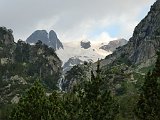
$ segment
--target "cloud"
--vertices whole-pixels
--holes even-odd
[[[154,0],[100,0],[0,0],[0,11],[1,17],[0,22],[1,26],[5,26],[14,30],[15,39],[21,38],[25,40],[31,33],[37,29],[55,30],[59,37],[63,41],[76,40],[86,38],[90,38],[94,39],[98,37],[101,38],[101,35],[105,33],[108,34],[114,31],[110,31],[109,28],[116,24],[119,28],[119,32],[113,36],[109,35],[114,38],[117,37],[123,37],[128,38],[130,37],[135,26],[144,16],[143,15],[149,11],[141,12],[146,8],[145,10],[149,10],[151,4],[152,4],[156,1]],[[97,33],[96,36],[90,33]],[[101,31],[98,33],[97,30]]]

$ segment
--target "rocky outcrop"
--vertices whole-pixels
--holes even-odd
[[[128,41],[124,39],[117,39],[119,40],[115,40],[111,41],[106,45],[101,46],[99,49],[102,49],[106,51],[111,51],[112,52],[116,50],[116,48],[117,48],[126,44],[127,44]]]
[[[120,47],[112,54],[106,57],[106,59],[101,62],[103,66],[110,63],[114,62],[118,58],[122,56],[128,58],[129,61],[133,64],[141,64],[150,61],[154,62],[151,60],[155,59],[156,55],[156,51],[159,50],[160,46],[160,24],[159,26],[160,20],[160,0],[157,0],[151,8],[147,15],[136,27],[134,31],[133,35],[129,40],[129,42],[125,45],[121,47]]]
[[[70,70],[73,66],[80,64],[83,64],[84,62],[78,58],[76,57],[73,57],[69,58],[69,59],[63,66],[63,72],[65,73]]]
[[[53,48],[54,50],[63,49],[63,45],[62,44],[58,38],[56,34],[52,29],[49,33],[49,35],[46,30],[37,30],[31,34],[27,39],[26,42],[32,44],[34,44],[38,42],[38,40],[42,41],[42,43],[47,45],[48,46]]]
[[[0,42],[6,45],[11,44],[15,43],[14,42],[14,38],[12,34],[14,32],[10,29],[5,28],[7,27],[0,27]]]
[[[81,41],[81,48],[87,49],[91,47],[91,45],[90,41]]]

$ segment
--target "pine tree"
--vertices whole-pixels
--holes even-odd
[[[158,58],[157,56],[157,60],[155,66],[155,67],[152,72],[153,73],[149,72],[148,73],[146,76],[144,84],[142,88],[142,91],[140,95],[139,100],[137,103],[136,114],[139,119],[144,120],[159,120],[160,116],[160,90],[159,86],[160,70],[160,53],[158,52],[157,51]]]
[[[37,81],[36,81],[31,89],[29,89],[26,95],[21,98],[18,104],[13,110],[11,114],[9,119],[12,120],[48,120],[49,116],[48,118],[48,103],[49,103],[44,90],[41,84]]]
[[[119,111],[119,106],[113,96],[112,96],[110,91],[106,88],[106,90],[101,89],[103,82],[103,80],[101,76],[100,63],[100,61],[99,60],[97,64],[96,77],[92,71],[91,76],[91,81],[86,82],[84,88],[84,92],[81,99],[82,109],[82,116],[79,118],[82,118],[82,120],[114,120]]]
[[[65,107],[61,105],[63,105],[62,102],[63,102],[61,96],[60,98],[60,94],[55,91],[53,91],[53,92],[49,97],[49,116],[50,114],[49,118],[52,120],[64,120],[64,110],[63,107]]]

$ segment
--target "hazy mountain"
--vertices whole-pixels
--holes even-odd
[[[63,49],[63,45],[62,44],[58,38],[56,34],[52,29],[49,33],[49,35],[46,30],[37,30],[31,34],[26,40],[27,43],[34,44],[37,42],[39,41],[37,40],[43,41],[41,42],[49,46],[50,47],[51,47],[56,50],[61,49]]]
[[[90,62],[94,62],[98,60],[98,58],[100,59],[105,58],[105,56],[110,54],[112,53],[98,48],[102,45],[100,44],[95,44],[95,43],[93,44],[89,41],[87,41],[85,39],[85,43],[83,39],[83,41],[77,41],[67,42],[63,43],[64,49],[60,49],[56,51],[56,52],[59,57],[63,62],[64,65],[63,66],[64,71],[67,71],[75,65],[80,64],[81,64],[85,61]]]
[[[127,42],[125,39],[121,39],[112,41],[108,44],[93,42],[93,43],[87,40],[78,41],[66,42],[61,42],[57,37],[56,33],[52,30],[48,34],[46,30],[38,30],[34,32],[27,38],[26,42],[31,44],[35,44],[38,40],[41,40],[42,42],[50,47],[54,48],[57,54],[61,60],[62,60],[63,64],[64,71],[66,71],[73,67],[74,65],[81,64],[85,61],[90,62],[95,62],[99,59],[103,59],[104,58],[108,55],[112,53],[116,48],[123,45]]]
[[[81,48],[87,49],[91,47],[91,45],[90,41],[83,41],[85,40],[81,41]]]
[[[116,50],[116,48],[117,48],[126,44],[127,44],[128,41],[124,39],[117,39],[119,40],[115,40],[111,41],[106,45],[101,46],[99,49],[102,49],[107,51],[111,51],[112,52]]]

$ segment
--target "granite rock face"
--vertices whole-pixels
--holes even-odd
[[[119,40],[115,40],[111,41],[106,45],[101,46],[99,49],[102,49],[106,51],[111,51],[112,52],[116,50],[116,48],[117,48],[126,44],[127,44],[128,41],[124,39],[117,39]]]
[[[41,43],[43,43],[47,45],[48,45],[49,41],[48,34],[46,30],[37,30],[31,34],[27,39],[26,42],[31,43],[37,43],[39,39],[40,40],[43,42]]]
[[[73,66],[80,64],[83,64],[84,62],[78,58],[74,57],[70,58],[69,59],[63,66],[63,72],[65,73],[70,70]]]
[[[63,45],[58,38],[56,34],[52,29],[49,33],[49,44],[47,45],[49,45],[56,50],[62,48],[63,50]]]
[[[38,42],[38,40],[43,41],[41,42],[45,44],[50,47],[51,47],[55,50],[57,50],[61,48],[62,49],[63,49],[63,45],[62,44],[58,38],[55,32],[52,30],[51,30],[48,34],[46,30],[37,30],[31,34],[27,39],[26,42],[32,44],[34,44]]]
[[[160,7],[160,0],[157,0],[151,7],[151,8],[147,15],[135,28],[133,35],[129,40],[129,42],[125,45],[121,47],[120,47],[114,52],[110,55],[106,57],[107,58],[101,61],[103,62],[101,62],[103,66],[113,62],[118,58],[122,56],[124,56],[129,59],[132,64],[139,64],[144,63],[150,61],[156,57],[156,51],[159,50],[160,46]]]

